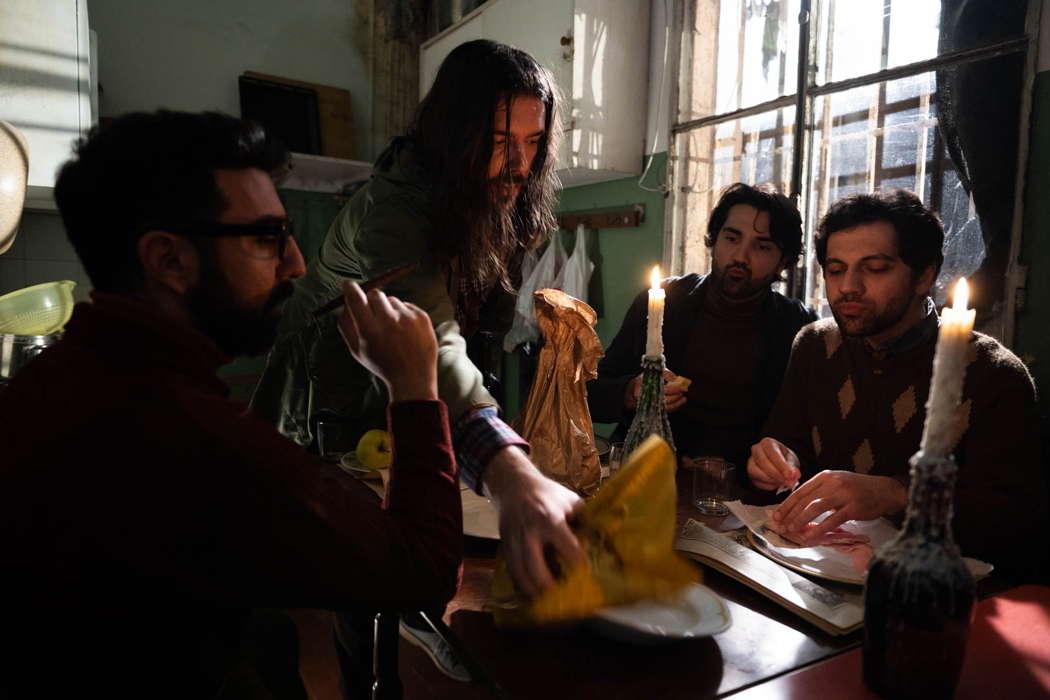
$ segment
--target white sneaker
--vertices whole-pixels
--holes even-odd
[[[402,620],[399,624],[399,630],[400,636],[410,643],[424,651],[442,673],[456,680],[469,683],[473,680],[467,669],[454,654],[448,644],[437,634],[431,630],[418,628],[408,625]]]

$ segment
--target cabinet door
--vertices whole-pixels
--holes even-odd
[[[85,0],[1,0],[0,5],[0,118],[12,124],[25,136],[29,147],[29,187],[53,187],[56,168],[69,158],[74,141],[91,126],[89,68],[90,44]]]
[[[441,63],[453,49],[463,43],[481,38],[487,38],[484,33],[484,23],[481,14],[476,14],[465,22],[424,45],[420,53],[421,58],[419,87],[421,100],[431,88]]]
[[[526,51],[551,72],[567,103],[573,99],[572,62],[573,0],[497,0],[486,5],[483,12],[485,37]],[[563,122],[568,120],[567,112],[563,117]]]
[[[606,172],[606,178],[639,174],[642,161],[648,96],[649,27],[650,15],[649,4],[632,0],[576,0],[574,7],[573,41],[575,48],[573,66],[572,130],[567,132],[568,151],[561,160],[565,168]]]

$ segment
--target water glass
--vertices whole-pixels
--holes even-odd
[[[723,516],[728,515],[728,510],[723,501],[730,500],[735,466],[722,458],[712,457],[701,457],[689,460],[688,466],[692,471],[692,503],[704,515]]]
[[[609,476],[612,477],[618,472],[622,465],[623,458],[624,444],[623,442],[616,442],[611,445],[608,461]]]
[[[356,446],[354,429],[352,424],[344,420],[322,419],[316,423],[318,453],[324,461],[338,462],[344,454],[353,450]]]

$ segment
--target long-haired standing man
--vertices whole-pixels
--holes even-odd
[[[580,501],[575,494],[543,476],[529,460],[527,443],[499,418],[497,403],[483,385],[483,376],[466,354],[466,339],[480,330],[505,331],[512,317],[515,261],[557,227],[552,209],[559,128],[558,97],[551,75],[527,53],[492,41],[478,40],[460,45],[447,56],[407,135],[394,140],[377,160],[372,178],[344,207],[286,307],[279,338],[252,401],[254,409],[273,420],[281,432],[303,445],[312,443],[317,415],[334,414],[350,421],[360,432],[384,424],[382,385],[363,367],[347,372],[353,360],[338,335],[334,315],[313,321],[313,311],[338,294],[344,279],[369,279],[403,264],[419,262],[418,270],[388,286],[389,293],[423,308],[430,316],[439,337],[438,370],[440,396],[448,405],[455,449],[464,481],[480,493],[491,496],[499,508],[501,535],[510,570],[522,591],[534,594],[554,581],[543,554],[549,547],[565,558],[580,557],[580,549],[566,522]],[[465,679],[464,670],[430,639],[426,644],[443,672]],[[426,635],[404,625],[401,632],[418,644]]]

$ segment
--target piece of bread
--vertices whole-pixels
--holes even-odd
[[[683,393],[687,392],[692,382],[692,380],[686,377],[678,375],[666,385],[670,386],[679,387]]]

